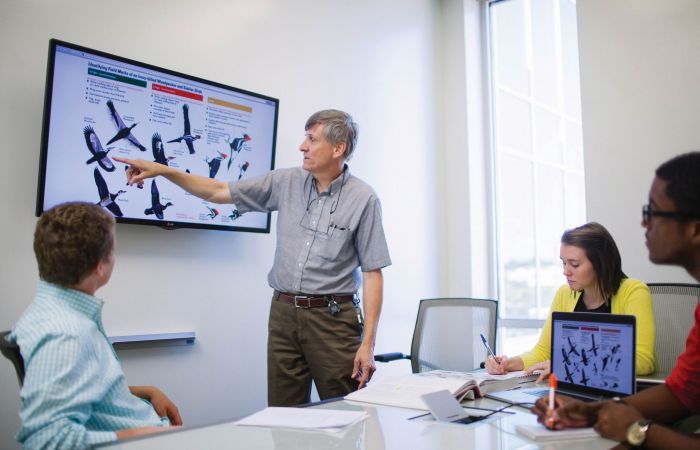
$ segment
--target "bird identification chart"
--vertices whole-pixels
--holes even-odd
[[[632,325],[612,323],[599,324],[587,322],[565,321],[553,321],[552,348],[552,369],[558,380],[579,385],[615,391],[634,392],[630,383],[634,378],[629,375],[634,372],[634,330]]]
[[[215,205],[191,195],[164,178],[148,179],[140,186],[127,186],[126,165],[113,160],[113,156],[148,160],[194,174],[226,182],[241,180],[269,172],[273,164],[277,105],[274,101],[203,80],[182,77],[144,65],[136,65],[67,47],[57,46],[53,68],[53,83],[46,153],[45,209],[62,202],[78,200],[99,203],[118,218],[182,222],[266,229],[269,215],[262,213],[239,214],[234,205]]]

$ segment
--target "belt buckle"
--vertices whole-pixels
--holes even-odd
[[[295,295],[294,298],[294,306],[297,308],[308,309],[311,307],[310,302],[310,298],[307,296],[303,296]],[[307,301],[305,307],[303,304],[299,304],[299,300],[303,300]]]

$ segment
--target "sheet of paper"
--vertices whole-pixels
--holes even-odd
[[[322,409],[301,408],[287,407],[269,407],[238,421],[236,425],[268,427],[276,427],[335,432],[341,431],[369,416],[365,411],[357,411]]]
[[[575,428],[560,430],[551,430],[539,424],[535,425],[516,425],[516,431],[524,436],[537,441],[548,441],[565,440],[582,439],[595,438],[600,437],[593,428]]]

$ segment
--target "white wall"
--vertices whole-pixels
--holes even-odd
[[[6,212],[0,216],[0,242],[2,246],[0,329],[9,329],[32,298],[37,276],[31,248],[48,39],[52,37],[280,98],[281,103],[276,167],[299,165],[298,146],[308,114],[331,106],[352,112],[360,126],[359,149],[351,164],[353,172],[373,185],[382,200],[386,232],[394,265],[385,270],[385,303],[376,351],[408,350],[418,298],[440,295],[437,226],[439,220],[437,136],[437,59],[439,15],[437,2],[429,0],[339,1],[317,0],[199,1],[27,1],[3,2],[0,17],[0,125],[2,164],[0,168],[0,202]],[[265,346],[268,304],[271,293],[265,282],[275,247],[274,230],[268,235],[195,230],[168,231],[144,226],[122,225],[117,226],[117,265],[111,283],[98,293],[105,300],[104,321],[109,335],[193,330],[198,334],[195,346],[125,351],[119,355],[131,384],[156,383],[177,402],[188,426],[240,417],[266,406]],[[0,448],[17,448],[12,439],[19,426],[17,384],[9,363],[0,362]],[[225,282],[225,291],[211,291],[211,281]]]
[[[656,167],[675,155],[700,148],[700,31],[700,3],[696,0],[577,0],[587,204],[588,219],[602,222],[610,231],[621,249],[624,270],[630,275],[651,282],[673,281],[694,282],[681,268],[653,266],[648,260],[641,220],[641,206],[647,203],[648,192]]]
[[[385,271],[385,303],[376,351],[408,350],[417,299],[442,295],[488,296],[489,277],[467,251],[486,244],[473,236],[489,235],[473,217],[488,212],[466,185],[487,162],[464,157],[465,148],[480,146],[478,93],[458,85],[463,73],[473,82],[480,71],[466,56],[479,39],[473,0],[332,0],[257,0],[184,1],[28,1],[3,2],[0,18],[0,132],[4,164],[0,166],[0,201],[7,211],[0,218],[0,242],[2,246],[0,329],[9,329],[31,299],[37,276],[31,246],[46,58],[48,39],[53,37],[281,98],[276,167],[298,165],[297,151],[306,117],[318,108],[335,107],[351,111],[361,126],[360,145],[351,170],[374,186],[383,201],[385,226],[394,265]],[[195,330],[198,337],[194,347],[124,351],[119,355],[131,383],[158,383],[179,404],[188,426],[239,417],[265,406],[265,331],[270,291],[265,282],[274,249],[274,231],[269,235],[192,230],[170,231],[122,224],[118,228],[117,266],[112,283],[98,293],[106,300],[105,324],[110,335]],[[653,170],[659,163],[677,153],[700,147],[698,78],[700,68],[699,3],[694,0],[655,1],[647,0],[578,0],[588,218],[608,225],[620,244],[627,272],[649,280],[689,279],[681,270],[656,268],[647,263],[642,231],[637,225]],[[12,438],[19,425],[17,387],[10,364],[0,361],[0,448],[16,448]],[[209,292],[210,279],[227,280],[227,292]],[[465,25],[471,40],[462,46]],[[469,175],[458,169],[470,160]]]

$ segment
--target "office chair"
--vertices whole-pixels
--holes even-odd
[[[480,362],[486,359],[487,353],[480,339],[480,334],[485,335],[495,352],[498,301],[485,299],[457,298],[436,298],[420,300],[410,355],[399,353],[390,353],[375,355],[375,361],[386,362],[401,359],[411,359],[412,373],[417,373],[432,370],[471,371],[479,367]]]
[[[23,359],[21,355],[19,346],[6,340],[6,338],[10,333],[10,331],[0,332],[0,353],[12,362],[14,366],[20,387],[22,386],[25,373]]]
[[[658,371],[668,374],[675,365],[678,357],[685,349],[686,339],[695,319],[694,313],[697,305],[700,300],[700,284],[668,283],[648,283],[653,302],[655,320],[656,338],[655,350],[657,359]]]

